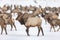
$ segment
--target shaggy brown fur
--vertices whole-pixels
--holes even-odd
[[[18,17],[15,19],[18,20],[22,24],[25,25],[26,28],[28,28],[26,29],[27,34],[29,36],[29,29],[30,27],[33,26],[33,25],[30,25],[28,24],[28,21],[30,17],[33,18],[34,20],[36,20],[37,23],[38,24],[34,25],[34,28],[36,26],[38,27],[38,36],[39,36],[40,30],[42,31],[42,35],[44,35],[42,27],[41,27],[41,22],[43,21],[38,16],[37,19],[34,19],[35,17],[33,17],[33,15],[30,15],[30,14],[26,13],[25,14],[18,15]],[[37,22],[39,20],[39,22]],[[31,22],[30,24],[32,24]],[[35,22],[33,23],[34,24]],[[31,21],[32,22],[32,21]],[[39,25],[38,25],[39,24]],[[29,25],[29,26],[28,25]]]

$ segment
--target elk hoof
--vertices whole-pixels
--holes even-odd
[[[55,30],[54,32],[56,32]]]
[[[12,30],[13,29],[9,30],[12,31]]]
[[[26,36],[31,36],[29,34]]]
[[[7,33],[6,34],[7,36]]]
[[[58,29],[57,32],[59,31]]]
[[[1,34],[2,36],[2,33]]]
[[[39,36],[38,34],[37,36]]]
[[[17,29],[14,30],[17,31]]]
[[[44,36],[44,34],[41,35]]]

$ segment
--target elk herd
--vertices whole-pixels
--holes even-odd
[[[26,29],[26,32],[28,36],[30,36],[29,33],[29,28],[32,27],[37,27],[38,29],[38,33],[37,35],[38,37],[41,30],[43,37],[44,35],[43,29],[41,25],[43,21],[42,21],[41,17],[44,18],[44,19],[46,23],[48,22],[49,23],[51,27],[50,28],[50,32],[53,27],[54,32],[56,32],[55,27],[55,26],[59,26],[59,28],[57,30],[58,32],[60,28],[60,19],[58,18],[60,11],[60,7],[48,7],[42,8],[39,4],[39,7],[33,6],[32,5],[28,6],[24,6],[20,5],[21,6],[17,5],[5,5],[2,7],[0,7],[0,21],[1,31],[1,35],[3,32],[3,28],[5,32],[7,35],[7,29],[6,28],[9,23],[11,26],[11,31],[13,27],[14,27],[17,32],[16,24],[15,26],[14,20],[12,17],[14,17],[11,15],[17,13],[18,15],[16,19],[15,20],[17,20],[22,24],[20,25],[25,25]],[[10,12],[7,12],[8,11]]]

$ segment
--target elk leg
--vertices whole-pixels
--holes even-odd
[[[50,31],[51,33],[52,26],[50,27]]]
[[[17,31],[15,24],[13,23],[15,30]]]
[[[38,35],[36,36],[39,36],[40,31],[40,27],[38,27]]]
[[[55,27],[53,25],[54,32],[56,32]]]
[[[57,32],[59,31],[60,27],[59,25],[59,29],[58,27]]]
[[[27,27],[26,31],[28,36],[30,36],[29,33],[29,28]]]
[[[40,29],[42,32],[43,37],[44,35],[43,30],[41,26]]]
[[[3,26],[1,26],[1,35],[3,32]]]
[[[47,20],[45,20],[45,24],[47,24]]]
[[[11,30],[12,32],[13,25],[11,23]]]
[[[7,35],[6,25],[4,28],[6,35]]]

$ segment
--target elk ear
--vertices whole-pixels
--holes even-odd
[[[11,7],[12,9],[12,5],[11,3]]]
[[[44,17],[45,15],[46,14],[42,13],[41,16]]]
[[[15,5],[14,6],[15,8]]]
[[[40,8],[41,8],[40,4],[39,7]]]
[[[14,5],[14,8],[16,8],[16,5]]]
[[[19,6],[22,7],[22,5]]]
[[[57,16],[59,16],[59,13],[56,13]]]
[[[10,10],[12,10],[12,5],[11,3]]]

